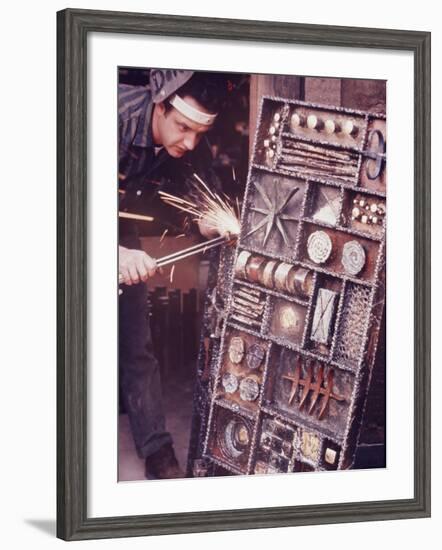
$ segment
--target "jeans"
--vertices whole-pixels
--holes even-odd
[[[165,427],[165,419],[162,407],[162,393],[159,364],[153,353],[150,327],[148,316],[147,287],[143,282],[132,286],[124,285],[120,286],[123,292],[119,297],[119,377],[121,397],[129,418],[132,433],[138,456],[144,458],[154,453],[166,443],[172,443],[172,437]]]

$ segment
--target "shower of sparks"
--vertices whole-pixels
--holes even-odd
[[[198,183],[192,182],[192,190],[197,198],[193,200],[181,198],[162,191],[159,192],[162,199],[168,204],[184,212],[192,214],[194,221],[204,220],[208,228],[215,230],[221,235],[230,235],[234,236],[238,235],[240,231],[239,212],[235,210],[235,206],[231,204],[229,197],[225,194],[223,199],[219,194],[211,190],[203,180],[197,174],[193,174]]]
[[[170,272],[170,282],[172,285],[173,279],[175,268],[175,264],[173,264],[171,269]]]

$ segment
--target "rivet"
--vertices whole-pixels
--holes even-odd
[[[314,115],[309,115],[307,119],[307,127],[310,129],[315,129],[317,125],[318,121],[317,117]]]
[[[335,125],[334,121],[330,119],[329,119],[325,121],[324,126],[325,133],[329,134],[333,134],[335,131],[336,126]]]
[[[300,116],[296,113],[294,113],[291,118],[291,126],[292,128],[296,128],[300,126],[301,124],[301,120]]]

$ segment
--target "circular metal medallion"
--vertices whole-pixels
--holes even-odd
[[[255,343],[250,346],[247,352],[246,357],[247,365],[250,369],[254,370],[260,367],[264,359],[265,355],[265,349],[260,345]]]
[[[240,396],[242,400],[247,401],[254,401],[258,398],[259,394],[259,385],[257,381],[254,377],[246,377],[241,381],[239,386]]]
[[[245,347],[244,340],[240,337],[236,336],[231,338],[228,352],[230,361],[234,364],[240,364],[243,359],[245,351]]]
[[[242,456],[247,449],[250,441],[250,433],[246,424],[238,419],[231,419],[226,426],[222,443],[221,448],[226,454],[232,458],[236,459]]]
[[[361,244],[357,241],[350,241],[345,244],[343,248],[341,262],[346,272],[351,275],[357,275],[363,268],[366,262],[366,256],[365,251]]]
[[[222,385],[226,393],[233,393],[237,391],[238,387],[238,381],[237,377],[233,374],[228,372],[223,375],[222,380]]]
[[[328,234],[324,231],[316,231],[309,236],[307,244],[307,249],[310,259],[314,262],[318,264],[322,264],[326,262],[329,258],[331,254],[332,250],[332,243],[331,239]]]

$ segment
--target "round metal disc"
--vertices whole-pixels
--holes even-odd
[[[356,275],[360,273],[364,266],[366,262],[366,256],[365,251],[361,244],[357,241],[350,241],[344,244],[341,261],[344,268],[347,273],[351,275]]]
[[[243,359],[245,351],[245,346],[244,341],[240,336],[236,336],[231,338],[228,352],[230,361],[234,364],[240,364]]]
[[[259,394],[259,385],[255,378],[250,377],[246,377],[241,381],[239,386],[240,396],[242,400],[247,401],[254,401],[258,398]]]
[[[258,344],[252,344],[248,350],[246,356],[247,365],[250,369],[254,370],[260,367],[262,363],[265,356],[265,349]]]
[[[326,262],[329,258],[331,254],[332,250],[332,243],[331,239],[328,234],[324,231],[316,231],[309,236],[307,244],[307,249],[310,259],[314,262],[318,264],[322,264]]]
[[[230,373],[225,373],[222,378],[222,385],[226,393],[233,393],[237,391],[238,387],[238,380],[236,376],[234,374]]]

